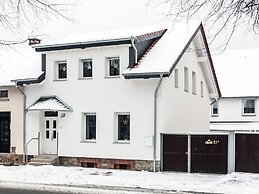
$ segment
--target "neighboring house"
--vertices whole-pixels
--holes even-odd
[[[165,166],[169,159],[163,156],[166,150],[162,147],[168,147],[165,138],[169,134],[209,133],[209,123],[210,102],[221,97],[202,24],[193,27],[185,27],[181,25],[175,25],[173,29],[163,30],[149,30],[134,32],[128,30],[126,35],[121,32],[116,35],[107,33],[95,38],[85,34],[81,40],[69,40],[48,44],[35,46],[36,51],[42,53],[42,69],[45,73],[37,79],[16,80],[17,84],[25,86],[27,110],[26,117],[26,142],[32,140],[28,145],[28,155],[58,155],[60,165],[75,165],[91,167],[145,170],[154,170],[154,161],[156,161],[157,169],[166,170]]]
[[[213,58],[222,93],[222,98],[211,105],[211,125],[210,127],[212,131],[221,132],[226,132],[230,134],[230,139],[228,140],[232,142],[232,147],[230,147],[229,154],[232,155],[233,164],[233,168],[235,171],[250,172],[259,172],[259,113],[258,115],[259,107],[259,88],[258,75],[259,71],[258,58],[259,49],[244,49],[240,50],[227,50],[222,55],[216,56]]]
[[[35,75],[34,67],[30,65],[34,62],[35,55],[38,55],[30,48],[23,49],[14,47],[12,49],[6,48],[1,50],[0,65],[0,163],[22,163],[23,159],[24,147],[25,142],[24,139],[24,99],[23,92],[24,88],[21,86],[16,86],[14,82],[10,81],[13,79],[29,77]],[[34,66],[38,66],[35,62]]]

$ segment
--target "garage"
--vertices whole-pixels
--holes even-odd
[[[163,134],[163,162],[162,167],[163,165],[163,171],[170,171],[187,172],[188,152],[188,135],[173,135]]]
[[[225,174],[227,173],[228,157],[228,136],[226,135],[191,135],[191,172],[198,173],[210,173]]]
[[[259,134],[236,134],[235,137],[235,171],[240,172],[254,172],[258,173],[259,171]]]
[[[162,134],[162,150],[162,171],[178,171],[183,172],[206,173],[211,173],[226,174],[228,167],[228,135],[184,135]]]

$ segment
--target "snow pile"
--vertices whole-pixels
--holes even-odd
[[[36,167],[34,166],[26,166],[10,167],[0,166],[0,182],[2,181],[12,183],[13,181],[13,186],[18,183],[44,184],[57,185],[64,185],[68,186],[87,187],[87,185],[106,186],[131,187],[134,188],[159,189],[164,190],[191,191],[210,193],[216,193],[241,194],[246,193],[253,194],[258,193],[259,187],[259,174],[241,173],[234,173],[227,175],[198,174],[176,173],[163,173],[141,172],[132,171],[114,170],[96,169],[76,167],[65,167],[43,166]]]
[[[258,78],[259,72],[258,57],[259,49],[242,49],[238,50],[226,50],[223,54],[219,55],[214,55],[213,58],[214,65],[217,76],[222,94],[222,97],[234,97],[255,96],[259,96],[259,85]]]

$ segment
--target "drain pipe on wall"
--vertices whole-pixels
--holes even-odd
[[[160,77],[160,79],[154,92],[154,129],[153,133],[154,131],[153,138],[153,172],[156,172],[156,147],[157,131],[157,95],[163,79],[163,74],[161,74]]]
[[[131,42],[133,49],[134,47],[135,53],[135,60],[134,61],[136,65],[138,61],[137,62],[137,57],[138,53],[137,49],[135,45],[135,38],[133,38],[132,40],[131,38]]]
[[[26,96],[25,94],[19,86],[19,84],[18,86],[16,81],[15,84],[16,87],[20,92],[23,96],[24,97],[24,101],[23,106],[24,104],[23,111],[23,115],[24,113],[23,120],[23,164],[26,164],[26,152],[25,154],[26,150]]]

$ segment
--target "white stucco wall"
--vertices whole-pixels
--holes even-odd
[[[243,115],[243,99],[250,98],[248,97],[237,97],[233,98],[227,97],[229,98],[223,98],[219,99],[218,106],[218,114],[217,116],[211,115],[211,121],[258,121],[259,119],[259,112],[258,114],[259,108],[259,98],[256,97],[255,104],[255,115]]]
[[[0,100],[0,112],[11,112],[11,121],[10,125],[11,135],[11,147],[15,147],[16,153],[17,154],[22,154],[23,152],[23,96],[17,88],[13,86],[14,87],[0,87],[0,89],[7,89],[8,91],[8,100]]]
[[[105,57],[120,57],[121,73],[128,66],[129,56],[129,48],[126,44],[125,46],[94,48],[86,50],[81,50],[50,52],[47,53],[47,65],[46,80],[40,85],[33,85],[26,87],[27,103],[29,105],[36,101],[40,96],[56,95],[73,108],[73,112],[69,113],[63,118],[58,118],[58,127],[59,137],[58,142],[59,156],[87,157],[104,158],[135,159],[152,160],[153,154],[152,142],[153,128],[153,95],[159,79],[137,80],[126,80],[122,75],[118,78],[105,78]],[[174,88],[173,77],[165,78],[161,86],[158,97],[158,133],[201,132],[209,131],[209,100],[205,80],[204,83],[204,97],[200,97],[200,81],[204,79],[200,68],[195,61],[193,54],[187,54],[181,61],[177,67],[179,70],[179,89]],[[131,121],[130,126],[130,143],[125,144],[116,142],[115,135],[115,112],[129,112]],[[82,112],[96,113],[97,117],[97,136],[96,143],[82,142]],[[32,111],[27,114],[27,139],[37,135],[38,131],[41,131],[40,116],[41,113]],[[78,68],[80,59],[88,59],[93,58],[93,79],[79,80]],[[54,65],[55,61],[63,61],[67,61],[68,72],[67,81],[54,81]],[[184,92],[183,87],[183,66],[187,66],[189,69],[190,92]],[[193,95],[191,91],[191,72],[193,69],[197,74],[197,95]],[[37,154],[37,144],[36,142],[29,147],[29,154]],[[157,145],[161,144],[158,140]],[[159,155],[159,146],[158,148],[158,157]]]

